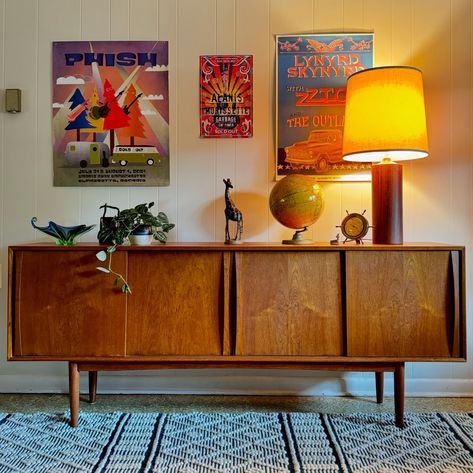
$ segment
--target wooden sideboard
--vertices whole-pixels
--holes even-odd
[[[71,425],[77,425],[79,401],[79,371],[88,371],[90,400],[95,400],[98,370],[111,370],[178,368],[243,368],[316,369],[376,372],[377,402],[383,402],[383,372],[394,371],[396,425],[403,426],[404,384],[404,365],[406,361],[466,361],[464,247],[430,243],[395,245],[293,245],[250,243],[228,245],[217,243],[171,243],[146,246],[121,246],[113,255],[113,268],[126,276],[132,291],[130,296],[113,287],[113,277],[96,270],[96,252],[105,247],[95,244],[80,244],[67,248],[43,243],[9,247],[8,360],[57,360],[69,362]]]

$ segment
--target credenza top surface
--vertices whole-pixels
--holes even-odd
[[[409,242],[399,245],[388,245],[367,243],[361,244],[350,242],[345,244],[331,245],[325,242],[317,242],[309,244],[291,245],[274,242],[245,242],[238,244],[226,244],[222,242],[169,242],[165,244],[154,242],[147,246],[130,245],[119,245],[116,250],[123,251],[186,251],[190,250],[199,251],[293,251],[356,251],[387,250],[391,251],[404,250],[464,250],[465,246],[430,242]],[[98,250],[104,249],[108,246],[95,243],[80,243],[70,246],[63,246],[48,242],[37,242],[8,246],[13,251],[23,250],[32,251],[73,251]]]

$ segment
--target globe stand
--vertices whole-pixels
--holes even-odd
[[[292,239],[290,240],[283,240],[282,243],[285,244],[291,244],[295,245],[304,244],[309,244],[313,243],[313,241],[308,239],[304,239],[302,233],[303,232],[307,231],[308,229],[309,228],[305,227],[296,231],[294,234]]]

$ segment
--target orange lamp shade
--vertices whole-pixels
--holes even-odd
[[[389,158],[395,161],[422,158],[428,156],[428,144],[425,113],[422,75],[421,71],[413,67],[401,66],[368,69],[355,73],[348,78],[347,82],[343,148],[343,159],[350,161],[374,162]]]

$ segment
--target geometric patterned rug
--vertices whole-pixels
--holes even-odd
[[[405,429],[395,428],[393,414],[362,414],[264,413],[248,412],[243,414],[201,413],[169,414],[131,413],[81,413],[78,428],[68,426],[68,414],[0,414],[0,472],[42,473],[114,472],[207,473],[303,473],[307,472],[388,473],[422,472],[429,473],[473,473],[473,414],[405,414]]]

